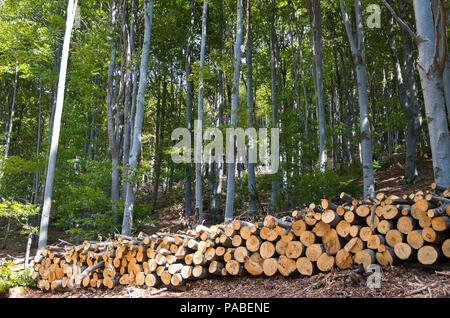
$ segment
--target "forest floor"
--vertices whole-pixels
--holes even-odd
[[[156,298],[164,297],[169,298],[256,298],[307,298],[312,297],[329,298],[354,297],[375,298],[401,298],[410,297],[433,298],[450,297],[450,264],[442,264],[437,266],[429,267],[397,265],[382,269],[380,288],[368,288],[365,284],[352,280],[351,270],[344,270],[327,273],[321,273],[308,277],[296,276],[287,278],[280,275],[272,277],[219,277],[190,282],[180,290],[168,290],[164,288],[142,288],[135,286],[118,286],[111,290],[87,288],[69,292],[45,293],[39,290],[26,289],[23,297],[36,298]],[[418,179],[413,185],[402,182],[404,155],[393,155],[389,168],[375,172],[375,176],[377,192],[383,192],[387,194],[396,194],[411,193],[421,190],[429,190],[433,179],[433,172],[431,160],[426,158],[418,159]],[[156,221],[154,231],[176,231],[180,226],[179,213],[182,206],[171,207],[159,210],[159,215],[155,216]],[[25,247],[17,244],[0,251],[0,258],[10,254],[16,257],[23,257]]]

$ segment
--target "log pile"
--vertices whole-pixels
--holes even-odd
[[[103,242],[86,242],[77,246],[51,246],[36,255],[32,263],[33,277],[38,279],[38,288],[47,291],[88,287],[111,289],[118,285],[159,286],[181,286],[188,281],[213,276],[236,276],[244,274],[272,276],[278,273],[284,276],[298,274],[310,276],[319,271],[326,272],[336,269],[348,269],[359,263],[365,267],[377,263],[385,267],[396,262],[419,262],[426,265],[448,260],[450,256],[450,202],[447,189],[434,189],[434,193],[418,193],[400,196],[388,196],[378,192],[376,199],[358,200],[343,192],[336,203],[324,198],[320,204],[310,204],[308,208],[281,218],[269,215],[258,221],[250,222],[236,219],[226,224],[214,225],[210,227],[200,225],[182,234],[159,233],[152,236],[141,234],[137,237],[116,235],[114,240]],[[447,198],[442,194],[447,190]]]

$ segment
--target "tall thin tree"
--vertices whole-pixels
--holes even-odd
[[[40,250],[44,249],[47,243],[48,229],[50,215],[52,194],[55,171],[56,161],[61,123],[62,111],[64,99],[64,94],[67,68],[71,35],[72,29],[74,22],[77,4],[78,0],[69,0],[67,10],[66,28],[65,32],[59,77],[57,97],[56,106],[53,123],[52,136],[47,173],[44,197],[44,203],[42,211],[38,249]]]
[[[241,53],[242,31],[242,0],[237,0],[237,11],[236,32],[236,36],[234,48],[234,66],[233,87],[231,111],[231,128],[236,128],[237,122],[237,114],[239,99],[239,82],[241,62]],[[232,161],[227,163],[227,193],[226,197],[225,220],[231,219],[233,215],[235,187],[235,179],[236,157],[235,155]],[[234,146],[234,136],[233,138],[233,148]]]
[[[139,88],[138,86],[136,113],[135,117],[132,147],[130,153],[129,163],[130,169],[128,172],[128,180],[124,211],[122,226],[122,234],[126,235],[130,235],[133,221],[133,212],[134,206],[136,185],[133,181],[134,172],[133,171],[137,166],[139,153],[141,148],[141,138],[144,113],[144,108],[145,94],[147,82],[147,74],[150,49],[151,34],[153,13],[153,0],[150,0],[145,2],[145,23],[144,38],[141,56],[140,67]]]

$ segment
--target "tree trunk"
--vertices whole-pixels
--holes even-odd
[[[429,1],[413,0],[416,21],[417,33],[418,38],[417,43],[419,51],[418,69],[421,81],[424,98],[433,162],[434,175],[436,184],[446,187],[450,184],[450,169],[448,169],[448,165],[450,158],[450,143],[448,131],[448,125],[445,112],[445,105],[442,74],[443,68],[439,64],[440,60],[434,58],[435,54],[439,56],[439,48],[435,53],[435,39],[433,18]]]
[[[47,241],[49,219],[50,217],[51,201],[56,161],[56,157],[58,146],[61,122],[62,111],[64,98],[64,93],[70,42],[71,35],[77,4],[77,0],[69,0],[67,11],[66,29],[65,32],[58,85],[58,89],[55,113],[52,132],[52,138],[48,165],[43,207],[40,228],[40,232],[38,249],[41,250],[45,248]]]
[[[324,99],[323,76],[322,39],[321,13],[320,0],[314,0],[311,9],[312,22],[313,40],[313,51],[315,70],[315,88],[317,113],[319,128],[319,161],[320,171],[325,172],[327,161],[326,136],[326,125],[325,112]]]
[[[197,131],[196,136],[196,145],[195,154],[196,161],[195,168],[196,178],[195,193],[196,199],[195,204],[196,214],[198,218],[199,223],[203,223],[203,211],[202,188],[202,142],[202,133],[201,133],[203,122],[203,97],[204,83],[203,77],[205,56],[206,34],[207,1],[203,0],[202,20],[201,43],[200,66],[199,84],[198,99],[198,116],[197,125],[194,129]]]
[[[340,0],[340,5],[343,18],[353,57],[356,63],[356,69],[358,92],[360,111],[361,141],[361,153],[363,170],[364,190],[364,197],[370,196],[375,197],[375,191],[372,156],[370,126],[368,112],[368,101],[366,83],[366,74],[364,56],[363,24],[361,10],[361,5],[360,0],[355,0],[355,7],[357,38],[357,42],[355,42],[346,10],[344,0]]]
[[[186,127],[190,132],[192,128],[191,125],[192,97],[192,91],[193,83],[189,78],[191,71],[190,62],[191,64],[191,49],[193,32],[194,22],[194,13],[195,1],[191,0],[190,5],[190,16],[189,33],[187,41],[186,56],[185,67],[187,88],[186,97]],[[185,193],[185,213],[186,217],[191,217],[192,213],[191,194],[192,172],[192,166],[189,162],[186,166]]]
[[[252,57],[253,51],[252,53],[253,45],[252,47],[251,24],[251,7],[250,0],[247,0],[247,50],[246,54],[247,72],[247,105],[248,119],[247,124],[249,129],[253,127],[253,106],[254,102],[253,97],[253,82]],[[256,214],[256,196],[255,163],[251,161],[256,161],[256,158],[252,158],[250,148],[249,146],[248,157],[248,178],[249,198],[248,215],[252,216]],[[248,142],[250,147],[250,142],[254,145],[256,142],[256,140],[252,140]]]
[[[272,116],[272,128],[278,128],[278,111],[277,90],[277,86],[276,81],[277,77],[276,58],[276,40],[275,19],[273,11],[272,13],[270,25],[270,58],[271,80],[271,94]],[[279,193],[280,189],[279,181],[277,180],[278,174],[272,176],[273,180],[272,180],[271,203],[271,209],[274,211],[276,207]],[[275,3],[273,0],[271,10],[275,10]]]
[[[151,36],[152,22],[153,0],[150,0],[145,3],[145,22],[144,39],[141,57],[140,68],[139,88],[138,88],[136,113],[134,127],[132,147],[130,152],[129,165],[131,169],[137,168],[138,158],[141,147],[141,140],[142,126],[144,114],[144,104],[147,79],[147,73]],[[134,182],[129,182],[127,188],[122,228],[122,234],[130,236],[133,219],[133,214],[135,190],[135,186]],[[133,177],[133,173],[129,171],[129,177]]]
[[[237,114],[239,98],[239,82],[241,62],[241,50],[240,50],[242,39],[242,0],[237,0],[237,11],[236,34],[236,38],[234,48],[234,65],[233,88],[231,111],[231,128],[236,128],[237,122]],[[227,189],[225,213],[225,220],[230,220],[233,216],[235,185],[235,180],[236,156],[233,157],[231,162],[228,163],[227,172]],[[233,138],[233,147],[235,148],[234,136]]]

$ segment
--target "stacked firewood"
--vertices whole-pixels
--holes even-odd
[[[310,204],[308,208],[283,217],[268,215],[261,220],[252,222],[235,219],[227,223],[208,227],[200,225],[193,230],[178,234],[160,233],[149,236],[141,233],[138,237],[116,235],[114,239],[103,242],[86,242],[77,246],[50,246],[36,255],[32,264],[34,278],[38,278],[38,287],[47,291],[85,287],[112,288],[118,285],[159,286],[182,286],[188,281],[213,276],[235,276],[244,274],[272,276],[278,273],[286,277],[294,274],[311,275],[319,271],[326,272],[336,269],[350,269],[355,264],[361,264],[365,267],[377,263],[384,266],[403,261],[433,264],[450,259],[450,199],[444,196],[447,189],[435,189],[433,193],[418,193],[400,196],[388,196],[378,192],[376,199],[358,200],[345,193],[341,193],[339,201],[322,200],[320,205]]]

